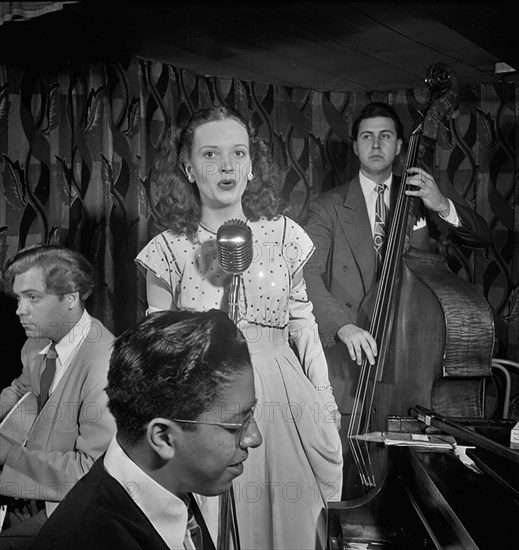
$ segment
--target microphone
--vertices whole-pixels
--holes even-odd
[[[243,221],[236,219],[231,219],[223,223],[218,230],[217,235],[217,251],[219,264],[223,271],[232,275],[238,275],[242,273],[249,267],[253,257],[252,234],[251,230]]]
[[[238,295],[242,273],[247,270],[252,261],[253,255],[252,231],[243,221],[236,219],[230,219],[222,224],[217,232],[217,256],[220,267],[226,273],[232,275],[231,280],[229,293],[228,310],[229,316],[236,324],[239,320]]]
[[[252,230],[242,221],[237,219],[230,219],[222,224],[217,232],[217,256],[220,267],[223,271],[231,276],[228,303],[228,315],[236,325],[239,321],[239,305],[238,301],[239,289],[243,272],[247,270],[251,263],[253,256]],[[229,550],[231,547],[230,543],[232,538],[232,549],[240,550],[239,531],[236,514],[234,494],[232,484],[229,489],[220,495],[219,508],[219,525],[217,541],[217,550]]]

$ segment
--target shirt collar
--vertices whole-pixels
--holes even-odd
[[[359,170],[359,178],[360,184],[364,194],[370,193],[375,189],[373,188],[378,184],[366,176]],[[390,190],[392,182],[393,174],[391,173],[387,180],[382,184],[386,185],[387,189]]]
[[[68,359],[72,354],[76,350],[86,337],[90,329],[92,321],[91,317],[85,309],[79,321],[72,327],[70,331],[59,340],[56,344],[56,352],[62,365],[66,364]],[[45,355],[48,351],[51,345],[50,343],[40,351],[40,355]]]
[[[170,548],[183,548],[188,518],[188,509],[185,502],[164,488],[141,469],[122,449],[114,435],[104,458],[104,464],[106,471],[121,484],[138,507],[142,510],[156,530]]]

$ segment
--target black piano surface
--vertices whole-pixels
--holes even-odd
[[[450,450],[426,450],[410,447],[388,447],[388,474],[379,493],[362,506],[352,507],[348,501],[329,503],[329,550],[386,549],[483,549],[494,550],[519,548],[519,451],[516,462],[483,447],[467,448],[467,456],[473,460],[475,468],[468,467]],[[503,421],[492,423],[464,421],[460,423],[490,440],[508,444],[510,431],[515,421]],[[458,444],[471,444],[456,437]]]

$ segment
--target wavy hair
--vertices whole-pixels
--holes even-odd
[[[266,142],[258,137],[255,131],[236,109],[224,106],[199,110],[190,117],[183,128],[171,127],[159,150],[155,163],[155,169],[158,173],[157,186],[157,210],[161,223],[175,234],[187,236],[192,242],[196,242],[196,235],[201,217],[201,203],[198,189],[195,184],[189,182],[184,167],[192,152],[195,131],[200,126],[209,122],[231,119],[242,125],[247,130],[253,177],[248,183],[242,197],[242,204],[245,215],[252,221],[262,218],[273,219],[284,212],[285,204],[279,189],[279,178]]]
[[[80,301],[83,305],[94,289],[95,283],[94,269],[91,263],[77,251],[58,245],[34,245],[20,250],[5,263],[3,274],[5,281],[12,286],[15,276],[24,273],[35,266],[43,271],[46,292],[59,296],[78,291]]]

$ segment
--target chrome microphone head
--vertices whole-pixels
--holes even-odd
[[[233,275],[238,275],[244,272],[250,266],[253,256],[253,246],[251,229],[242,221],[237,219],[231,219],[222,224],[218,230],[217,235],[217,253],[220,266],[224,272]]]

